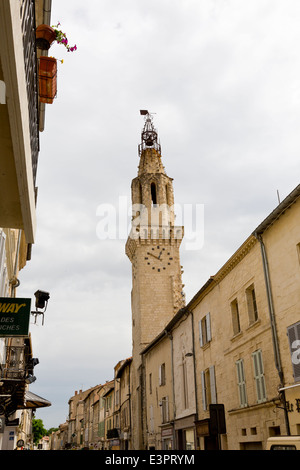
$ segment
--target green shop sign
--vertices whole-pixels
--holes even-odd
[[[0,297],[0,337],[28,336],[29,330],[29,325],[31,306],[31,299],[17,298],[12,298]]]

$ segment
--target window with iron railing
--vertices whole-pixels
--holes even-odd
[[[11,345],[6,345],[5,357],[3,359],[3,363],[1,364],[0,375],[1,379],[10,380],[24,380],[27,376],[33,372],[33,365],[31,357],[29,353],[29,349],[28,345],[24,344],[19,346]]]
[[[32,159],[32,164],[33,178],[35,183],[36,178],[39,149],[39,124],[38,101],[38,81],[37,64],[36,41],[36,37],[35,0],[20,0],[20,17],[22,29],[24,58],[26,82],[28,101],[30,135]]]
[[[25,352],[24,347],[18,346],[10,346],[12,347],[7,346],[6,351],[6,361],[2,369],[2,379],[9,379],[14,380],[21,379],[25,378]]]

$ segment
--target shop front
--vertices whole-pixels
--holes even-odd
[[[174,435],[173,426],[169,427],[162,428],[161,432],[162,450],[173,450],[174,448],[174,441],[173,437]]]
[[[285,405],[287,410],[290,432],[291,435],[300,435],[300,383],[285,387],[279,390],[281,392],[285,392]]]
[[[210,433],[210,426],[209,428],[210,420],[208,419],[202,419],[204,420],[197,421],[196,424],[197,450],[218,450],[218,440],[216,436],[211,436]]]
[[[195,436],[195,416],[194,414],[187,417],[182,418],[175,421],[176,448],[179,450],[195,450],[196,448],[195,441],[196,443]]]

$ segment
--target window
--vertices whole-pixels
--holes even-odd
[[[253,353],[252,354],[254,370],[254,377],[256,385],[257,398],[257,402],[260,403],[264,401],[266,401],[266,391],[264,373],[262,357],[262,350],[258,350]]]
[[[6,350],[5,345],[6,347],[6,342],[5,338],[0,338],[0,364],[4,364],[5,362],[5,358],[6,358],[5,354]]]
[[[169,186],[167,184],[165,187],[166,197],[166,201],[167,205],[171,205],[170,202]]]
[[[104,397],[100,397],[100,409],[105,408],[105,404],[106,402]]]
[[[98,437],[105,437],[105,421],[101,421],[98,425]]]
[[[149,429],[150,433],[153,433],[154,431],[154,420],[153,405],[150,405],[149,408]]]
[[[115,405],[118,406],[119,406],[119,399],[120,391],[118,390],[116,390],[115,395]]]
[[[6,297],[8,294],[8,280],[7,276],[6,259],[6,255],[5,246],[6,236],[4,232],[0,230],[0,297]]]
[[[241,330],[240,331],[240,326],[239,311],[237,299],[236,299],[231,302],[232,324],[233,326],[233,333],[234,335],[238,334]]]
[[[217,402],[216,393],[215,370],[214,366],[212,366],[207,369],[206,370],[201,372],[202,395],[203,409],[207,410],[210,404],[216,404]]]
[[[122,428],[127,427],[128,423],[128,412],[127,408],[124,408],[122,411],[121,417],[122,423]]]
[[[169,421],[169,406],[168,397],[163,397],[161,401],[161,409],[162,423],[165,423]]]
[[[164,363],[160,365],[159,370],[159,385],[161,386],[165,385],[166,381],[165,372],[165,363]]]
[[[157,200],[156,187],[155,183],[151,183],[151,196],[152,204],[155,205],[157,204]]]
[[[138,188],[138,203],[141,204],[142,204],[142,187],[140,182],[139,181]]]
[[[184,409],[187,409],[189,405],[188,400],[188,384],[187,369],[186,358],[183,354],[182,361],[182,375],[183,393],[183,405]]]
[[[150,373],[149,376],[149,393],[152,394],[152,373]]]
[[[200,345],[201,347],[211,341],[211,330],[210,313],[207,314],[207,315],[202,318],[199,322],[199,335]]]
[[[106,411],[110,411],[109,410],[111,407],[112,400],[112,396],[111,395],[107,397],[106,400],[106,408],[105,406]]]
[[[247,401],[246,386],[244,368],[244,363],[243,359],[241,359],[237,361],[236,360],[237,378],[239,395],[240,407],[244,407],[247,406]]]
[[[297,249],[298,259],[300,265],[300,243],[298,243],[296,247]]]
[[[246,295],[248,311],[249,319],[249,323],[251,324],[258,320],[258,313],[254,286],[253,284],[248,288],[246,290]]]
[[[287,328],[287,331],[290,349],[291,358],[293,370],[293,374],[295,382],[296,382],[300,381],[300,322],[297,322]]]

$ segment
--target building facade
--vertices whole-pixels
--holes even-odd
[[[0,284],[1,312],[6,313],[3,298],[15,299],[17,295],[19,271],[24,268],[31,257],[31,246],[35,242],[36,222],[36,207],[37,191],[36,180],[39,152],[39,136],[44,127],[45,105],[40,102],[38,74],[38,57],[43,53],[36,48],[36,29],[39,24],[49,22],[51,13],[51,0],[2,0],[0,4],[0,151],[1,165],[0,188]],[[0,449],[14,449],[18,444],[25,449],[32,444],[31,420],[34,410],[41,406],[51,406],[50,402],[29,392],[29,385],[33,379],[33,366],[32,347],[30,333],[26,332],[22,335],[8,336],[4,331],[2,317],[2,327],[0,335],[0,403]]]
[[[145,412],[146,418],[144,428],[144,440],[147,449],[154,450],[158,449],[169,450],[174,448],[174,429],[173,424],[175,416],[175,411],[173,391],[173,373],[171,347],[172,345],[169,335],[164,332],[153,340],[142,352],[143,358],[143,367],[145,378]]]
[[[268,438],[276,435],[299,434],[300,415],[299,398],[300,329],[299,293],[300,187],[297,187],[254,231],[218,272],[205,283],[186,307],[180,310],[150,344],[142,352],[146,380],[147,448],[163,449],[167,448],[209,450],[247,450],[264,449]],[[161,406],[163,397],[168,400],[168,411]],[[173,379],[163,393],[168,377]],[[162,360],[164,371],[162,388],[161,375]]]
[[[132,450],[131,439],[132,434],[131,423],[131,369],[132,359],[131,357],[119,362],[115,369],[115,382],[116,388],[115,409],[118,416],[116,423],[120,444],[120,450]]]
[[[299,434],[300,412],[297,402],[299,378],[297,374],[299,361],[298,325],[300,316],[299,305],[299,260],[298,253],[300,234],[299,225],[300,211],[300,187],[297,187],[254,231],[222,268],[203,286],[187,306],[188,311],[193,315],[194,327],[194,351],[198,410],[196,423],[197,449],[220,449],[241,450],[264,449],[268,438],[276,435]],[[221,428],[216,428],[216,416]]]

